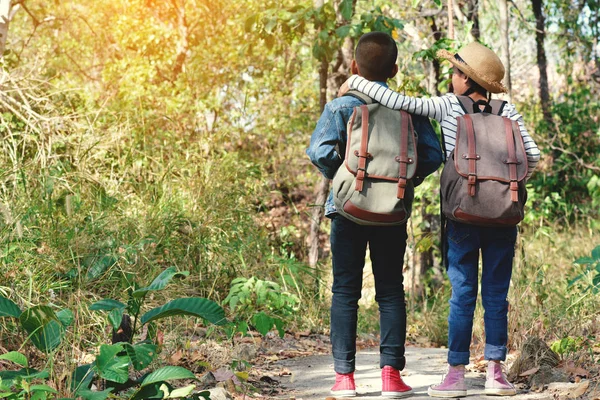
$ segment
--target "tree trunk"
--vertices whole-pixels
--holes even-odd
[[[450,39],[454,39],[454,23],[453,4],[453,0],[448,0],[447,4],[448,12],[448,38]]]
[[[11,0],[0,0],[0,58],[4,52],[5,48],[8,31],[9,27],[11,6]]]
[[[543,5],[543,0],[532,0],[532,6],[535,18],[536,18],[536,35],[537,57],[537,61],[539,72],[539,87],[542,111],[544,119],[548,125],[549,132],[554,132],[554,125],[550,107],[550,99],[548,83],[547,68],[547,61],[544,47],[545,37],[545,18],[542,11]]]
[[[512,91],[511,74],[509,38],[509,17],[507,0],[499,0],[500,25],[501,49],[501,59],[506,71],[505,74],[504,82],[508,90],[509,102],[512,102]]]

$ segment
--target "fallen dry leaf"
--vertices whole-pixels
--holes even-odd
[[[535,374],[535,373],[539,371],[540,367],[535,367],[528,370],[523,372],[524,373],[519,374],[520,377],[524,377]]]

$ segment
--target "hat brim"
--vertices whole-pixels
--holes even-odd
[[[493,80],[479,74],[474,70],[467,64],[456,59],[454,54],[446,50],[442,49],[438,50],[436,54],[438,58],[444,59],[448,61],[470,78],[488,91],[492,93],[504,93],[508,92],[507,88],[503,84],[499,82],[494,82]]]

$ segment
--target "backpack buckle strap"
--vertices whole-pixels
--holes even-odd
[[[357,168],[356,181],[355,190],[359,192],[363,190],[364,178],[365,180],[366,174],[366,170],[363,168],[359,167]]]
[[[473,197],[474,196],[476,191],[475,188],[476,188],[477,176],[475,173],[469,173],[468,176],[468,188],[467,186],[469,196]]]
[[[360,150],[357,155],[358,157],[358,165],[357,169],[355,190],[359,192],[363,190],[364,182],[366,175],[366,161],[370,155],[367,150],[368,140],[368,133],[369,111],[367,105],[361,105],[362,126],[361,137]]]
[[[407,184],[407,179],[402,177],[398,180],[398,184],[397,197],[399,199],[403,199],[405,195],[405,192]]]
[[[511,201],[514,202],[518,202],[518,184],[516,180],[510,182],[510,187]]]
[[[516,165],[519,163],[516,156],[516,148],[514,140],[514,135],[512,127],[512,123],[510,119],[506,118],[504,120],[508,154],[508,159],[504,162],[509,166],[510,188],[511,201],[518,204],[518,192],[517,173],[517,169]]]

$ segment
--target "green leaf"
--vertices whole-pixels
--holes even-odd
[[[42,351],[46,352],[50,352],[60,345],[65,332],[64,328],[52,308],[41,305],[35,306],[24,311],[19,318],[22,326],[28,333],[33,344]]]
[[[189,275],[189,272],[187,271],[178,272],[175,267],[170,267],[164,271],[158,276],[154,280],[148,287],[138,289],[133,292],[133,296],[137,298],[141,297],[145,295],[150,291],[162,290],[167,286],[174,277],[185,277]]]
[[[192,393],[196,386],[192,384],[184,387],[173,390],[168,396],[167,398],[186,398]]]
[[[184,298],[176,299],[160,307],[155,308],[144,314],[141,318],[141,323],[144,324],[159,319],[171,316],[182,315],[189,315],[199,317],[217,325],[225,325],[227,322],[223,308],[216,303],[205,298],[199,298],[193,297],[191,298]]]
[[[183,379],[196,379],[196,376],[190,371],[182,367],[176,366],[167,366],[159,369],[153,372],[146,376],[141,385],[143,387],[153,384],[165,381]]]
[[[595,261],[600,261],[600,245],[593,249],[591,254]]]
[[[118,330],[122,322],[124,313],[124,309],[120,308],[116,308],[116,309],[111,310],[108,315],[108,318],[110,323],[114,330],[114,332]]]
[[[97,311],[100,310],[106,311],[110,311],[114,309],[119,309],[119,308],[124,310],[126,307],[126,305],[116,300],[110,299],[103,299],[90,305],[89,309]]]
[[[341,37],[339,38],[344,38],[348,36],[349,36],[352,26],[350,25],[345,25],[340,27],[335,30],[336,36]]]
[[[49,377],[48,371],[44,370],[40,371],[30,368],[22,368],[21,370],[15,371],[0,371],[0,379],[5,380],[11,380],[16,378],[20,378],[25,380],[29,380],[37,378],[44,379]]]
[[[100,352],[96,359],[94,363],[98,370],[102,370],[106,368],[109,364],[119,352],[123,351],[123,345],[119,344],[115,344],[111,345],[100,345]]]
[[[16,351],[13,351],[0,355],[0,360],[7,360],[24,367],[28,367],[28,361],[25,355],[22,354]]]
[[[590,264],[594,262],[595,261],[593,258],[587,257],[581,257],[574,261],[575,264],[582,265]]]
[[[97,278],[101,276],[104,272],[117,263],[118,259],[114,255],[110,254],[101,255],[91,256],[86,258],[83,263],[87,270],[86,276],[87,280],[92,280]]]
[[[168,394],[163,391],[164,387],[164,382],[158,382],[158,383],[147,385],[149,386],[141,387],[129,400],[136,400],[157,399],[162,399]]]
[[[347,21],[348,21],[352,18],[353,10],[353,0],[342,0],[342,1],[339,6],[339,10],[343,18]]]
[[[77,397],[86,400],[104,400],[108,398],[113,388],[109,388],[103,391],[94,391],[87,389],[82,389],[76,392]]]
[[[0,317],[13,317],[17,318],[21,315],[21,311],[19,307],[12,301],[4,297],[0,296]]]
[[[139,371],[147,367],[152,361],[155,357],[157,353],[156,352],[157,346],[153,344],[139,344],[135,345],[125,344],[123,346],[127,353],[135,370]]]
[[[92,369],[92,364],[86,364],[77,367],[73,373],[71,379],[71,391],[75,392],[89,388],[92,381],[95,375]]]
[[[56,315],[58,319],[64,328],[68,327],[72,324],[74,320],[74,316],[71,310],[67,309],[62,309],[56,313]]]
[[[47,385],[39,384],[37,385],[33,385],[30,387],[30,391],[32,392],[36,391],[40,391],[52,393],[57,393],[59,392],[55,389]]]
[[[117,356],[112,359],[106,363],[102,369],[97,371],[99,376],[107,380],[118,383],[124,383],[128,381],[129,377],[129,368],[130,360],[128,356]]]
[[[270,331],[274,324],[274,319],[269,316],[263,312],[259,312],[252,317],[252,322],[256,329],[264,336]]]

